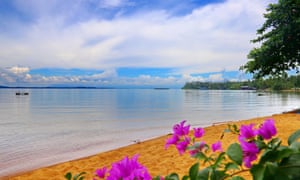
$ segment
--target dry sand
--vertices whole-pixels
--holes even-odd
[[[165,141],[171,135],[165,135],[165,136],[142,142],[137,142],[129,146],[98,154],[88,157],[76,160],[34,170],[30,172],[20,173],[10,177],[2,177],[0,179],[23,180],[42,180],[46,179],[65,180],[64,175],[68,172],[75,174],[83,171],[87,172],[86,179],[93,179],[95,170],[100,167],[106,166],[109,167],[111,163],[122,159],[126,156],[131,157],[136,154],[139,154],[139,162],[148,168],[149,171],[152,176],[161,175],[166,175],[174,171],[180,174],[181,176],[187,173],[190,166],[197,161],[191,158],[187,154],[180,156],[175,148],[171,147],[165,151],[164,147]],[[290,134],[300,128],[300,114],[291,114],[282,114],[234,122],[237,125],[254,123],[259,124],[263,122],[267,118],[274,118],[278,132],[278,136],[282,139],[285,144],[287,139]],[[224,122],[222,123],[218,123],[206,128],[204,137],[202,138],[207,144],[211,144],[219,140],[222,133],[227,126],[227,124],[233,124],[233,122]],[[227,133],[221,141],[224,149],[230,144],[237,141],[237,136]],[[246,174],[247,180],[252,178]]]

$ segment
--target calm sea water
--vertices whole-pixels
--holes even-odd
[[[0,89],[0,177],[13,173],[50,165],[105,151],[130,144],[137,140],[143,140],[170,133],[173,125],[184,119],[194,126],[208,126],[215,122],[240,120],[279,113],[300,107],[300,94],[286,93],[267,93],[260,97],[255,91],[208,91],[172,89],[168,90],[140,89],[29,89],[30,96],[15,96],[15,89]]]

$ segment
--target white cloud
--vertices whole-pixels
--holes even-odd
[[[109,69],[105,70],[101,73],[88,75],[81,75],[77,76],[73,75],[63,76],[64,75],[50,76],[44,76],[37,74],[33,75],[29,74],[30,68],[26,67],[10,67],[12,68],[0,69],[0,79],[1,85],[16,86],[48,86],[60,84],[79,86],[77,85],[90,86],[98,86],[96,87],[107,86],[111,87],[120,86],[151,86],[155,85],[162,86],[174,86],[174,85],[179,87],[183,85],[186,79],[184,78],[176,78],[172,76],[166,77],[164,78],[156,76],[145,75],[141,75],[137,77],[119,77],[115,69]]]
[[[99,2],[99,6],[103,8],[111,8],[123,6],[127,4],[132,4],[126,0],[100,0]]]
[[[207,78],[199,75],[189,75],[191,74],[176,75],[176,73],[170,73],[170,75],[166,77],[161,77],[153,75],[140,75],[137,77],[131,77],[119,76],[115,69],[109,69],[105,70],[101,73],[97,73],[88,75],[68,75],[44,76],[37,74],[30,74],[30,68],[26,67],[10,67],[12,68],[0,69],[0,81],[1,85],[16,86],[49,86],[56,85],[79,86],[114,87],[124,86],[151,87],[176,87],[180,88],[187,82],[199,81],[204,82],[221,82],[225,80],[224,77],[225,71],[223,72],[210,74]],[[225,79],[231,81],[244,80],[246,79],[238,77],[234,77],[229,79],[227,78]]]
[[[14,67],[6,68],[7,70],[15,74],[25,74],[29,72],[30,71],[29,67],[25,67],[15,66]]]
[[[209,79],[208,77],[209,81],[216,82],[220,82],[224,80],[223,75],[219,73],[217,74],[215,74],[209,75]]]
[[[13,83],[17,84],[17,83],[26,81],[30,81],[31,77],[29,74],[28,75],[30,69],[28,67],[14,66],[15,67],[0,68],[0,80],[1,84],[6,84]]]
[[[208,80],[206,79],[201,76],[192,76],[189,74],[184,74],[182,78],[183,78],[184,82],[193,82],[197,81],[204,82]]]
[[[9,67],[18,64],[35,68],[49,67],[74,68],[113,69],[120,67],[171,67],[176,68],[183,74],[210,72],[216,72],[226,68],[226,70],[236,70],[247,61],[246,56],[252,46],[249,41],[255,37],[256,29],[260,27],[264,20],[262,15],[269,1],[253,0],[228,0],[223,3],[213,4],[196,9],[190,14],[183,16],[172,17],[165,11],[140,12],[134,15],[107,20],[96,18],[69,24],[65,24],[65,16],[42,16],[33,23],[26,26],[19,24],[19,28],[22,33],[17,37],[0,35],[0,49],[1,67]],[[41,14],[46,8],[49,12],[60,3],[54,2],[48,7],[30,2],[35,7],[34,14]],[[99,1],[104,5],[114,7],[129,2],[119,0],[107,1]],[[69,79],[69,81],[76,81],[76,79]],[[55,78],[51,81],[60,81]]]

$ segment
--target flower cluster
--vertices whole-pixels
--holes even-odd
[[[203,128],[193,128],[193,135],[192,139],[189,135],[190,129],[190,125],[185,125],[186,120],[184,120],[178,124],[173,125],[173,135],[169,138],[166,141],[165,147],[166,149],[171,145],[175,145],[180,155],[181,155],[188,150],[191,156],[195,157],[198,153],[207,151],[208,149],[207,144],[203,141],[201,141],[197,142],[196,140],[200,139],[204,134],[205,132]],[[211,145],[213,152],[220,151],[222,152],[222,146],[220,141],[219,141]]]
[[[267,119],[258,127],[253,124],[247,125],[243,125],[239,128],[235,125],[227,125],[230,127],[223,132],[231,132],[238,135],[238,143],[231,144],[225,152],[222,148],[221,141],[218,141],[210,146],[203,141],[196,141],[204,135],[204,129],[200,128],[194,128],[193,138],[189,136],[190,125],[185,125],[185,120],[173,126],[173,135],[167,140],[165,146],[167,149],[170,145],[174,145],[177,149],[180,155],[181,155],[188,150],[191,156],[203,162],[201,164],[203,168],[199,170],[199,162],[190,167],[189,174],[184,176],[183,179],[203,179],[207,180],[212,179],[244,179],[239,174],[246,171],[250,171],[254,179],[272,179],[280,175],[286,179],[295,179],[300,178],[300,163],[295,161],[300,159],[300,142],[296,142],[296,139],[300,137],[300,129],[291,136],[289,141],[289,146],[280,146],[281,142],[280,138],[273,138],[278,133],[273,119]],[[257,164],[253,164],[253,161],[257,160],[259,156],[261,158]],[[174,179],[179,179],[176,173],[171,175],[177,177]],[[293,169],[295,166],[297,170]]]
[[[190,133],[190,125],[185,125],[185,120],[173,126],[173,135],[166,140],[165,149],[169,148],[173,144],[177,149],[180,155],[188,151],[191,156],[203,162],[200,169],[199,162],[191,166],[189,170],[189,174],[182,177],[183,180],[190,179],[217,180],[230,179],[241,180],[245,179],[238,174],[246,171],[250,172],[254,180],[258,179],[262,180],[275,179],[300,179],[300,141],[300,129],[288,137],[288,146],[281,146],[281,140],[273,137],[278,133],[273,119],[267,119],[258,127],[253,124],[247,125],[243,125],[239,128],[235,125],[228,125],[228,129],[223,132],[231,132],[238,135],[238,143],[233,143],[224,151],[220,140],[210,146],[200,139],[204,134],[204,128],[194,128],[193,133]],[[175,173],[163,177],[159,176],[152,178],[146,168],[138,162],[138,156],[134,155],[131,160],[127,157],[117,162],[113,163],[110,171],[106,166],[96,170],[95,174],[97,179],[118,180],[170,180],[179,180],[179,176]],[[83,180],[85,172],[75,175],[72,179],[72,174],[68,173],[64,176],[69,180]],[[258,160],[256,164],[252,162]]]
[[[254,124],[246,125],[242,125],[240,129],[239,142],[240,142],[243,153],[243,160],[244,164],[247,168],[251,168],[252,165],[251,162],[257,159],[257,156],[260,151],[259,147],[256,145],[257,141],[255,141],[257,137],[258,136],[262,137],[259,139],[263,139],[268,140],[275,136],[277,132],[274,122],[275,121],[271,119],[267,119],[261,126],[258,130],[254,128]]]
[[[130,159],[126,157],[118,162],[113,163],[111,168],[108,173],[107,168],[108,167],[104,167],[96,170],[95,174],[101,179],[107,178],[105,179],[109,180],[121,180],[119,179],[126,180],[150,180],[152,179],[146,167],[142,166],[138,161],[138,156],[136,155]]]

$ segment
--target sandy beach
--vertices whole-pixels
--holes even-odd
[[[65,179],[64,176],[67,172],[71,172],[75,174],[82,171],[87,172],[86,179],[93,179],[94,175],[94,171],[98,168],[105,166],[109,167],[111,163],[122,159],[126,156],[131,157],[138,153],[139,157],[139,162],[148,168],[149,171],[152,176],[161,175],[166,175],[172,172],[176,172],[181,176],[187,173],[190,166],[197,161],[194,159],[190,158],[188,154],[180,156],[174,147],[170,147],[166,151],[164,147],[166,139],[171,135],[166,135],[157,138],[141,142],[136,142],[131,145],[110,151],[97,154],[92,156],[55,165],[48,167],[44,167],[28,172],[16,172],[13,176],[5,177],[0,177],[0,179],[23,180],[47,180],[52,179],[61,180]],[[202,139],[208,144],[211,144],[219,140],[223,131],[227,126],[227,124],[237,124],[237,125],[254,123],[258,124],[262,123],[265,119],[270,118],[274,119],[278,132],[277,136],[281,138],[285,145],[287,139],[290,134],[300,128],[300,114],[290,113],[285,114],[281,114],[264,117],[261,117],[247,120],[243,120],[232,122],[223,122],[217,123],[205,128],[205,134]],[[225,149],[232,143],[237,141],[237,136],[227,133],[221,141],[224,149]],[[252,179],[249,175],[245,174],[246,179]]]

